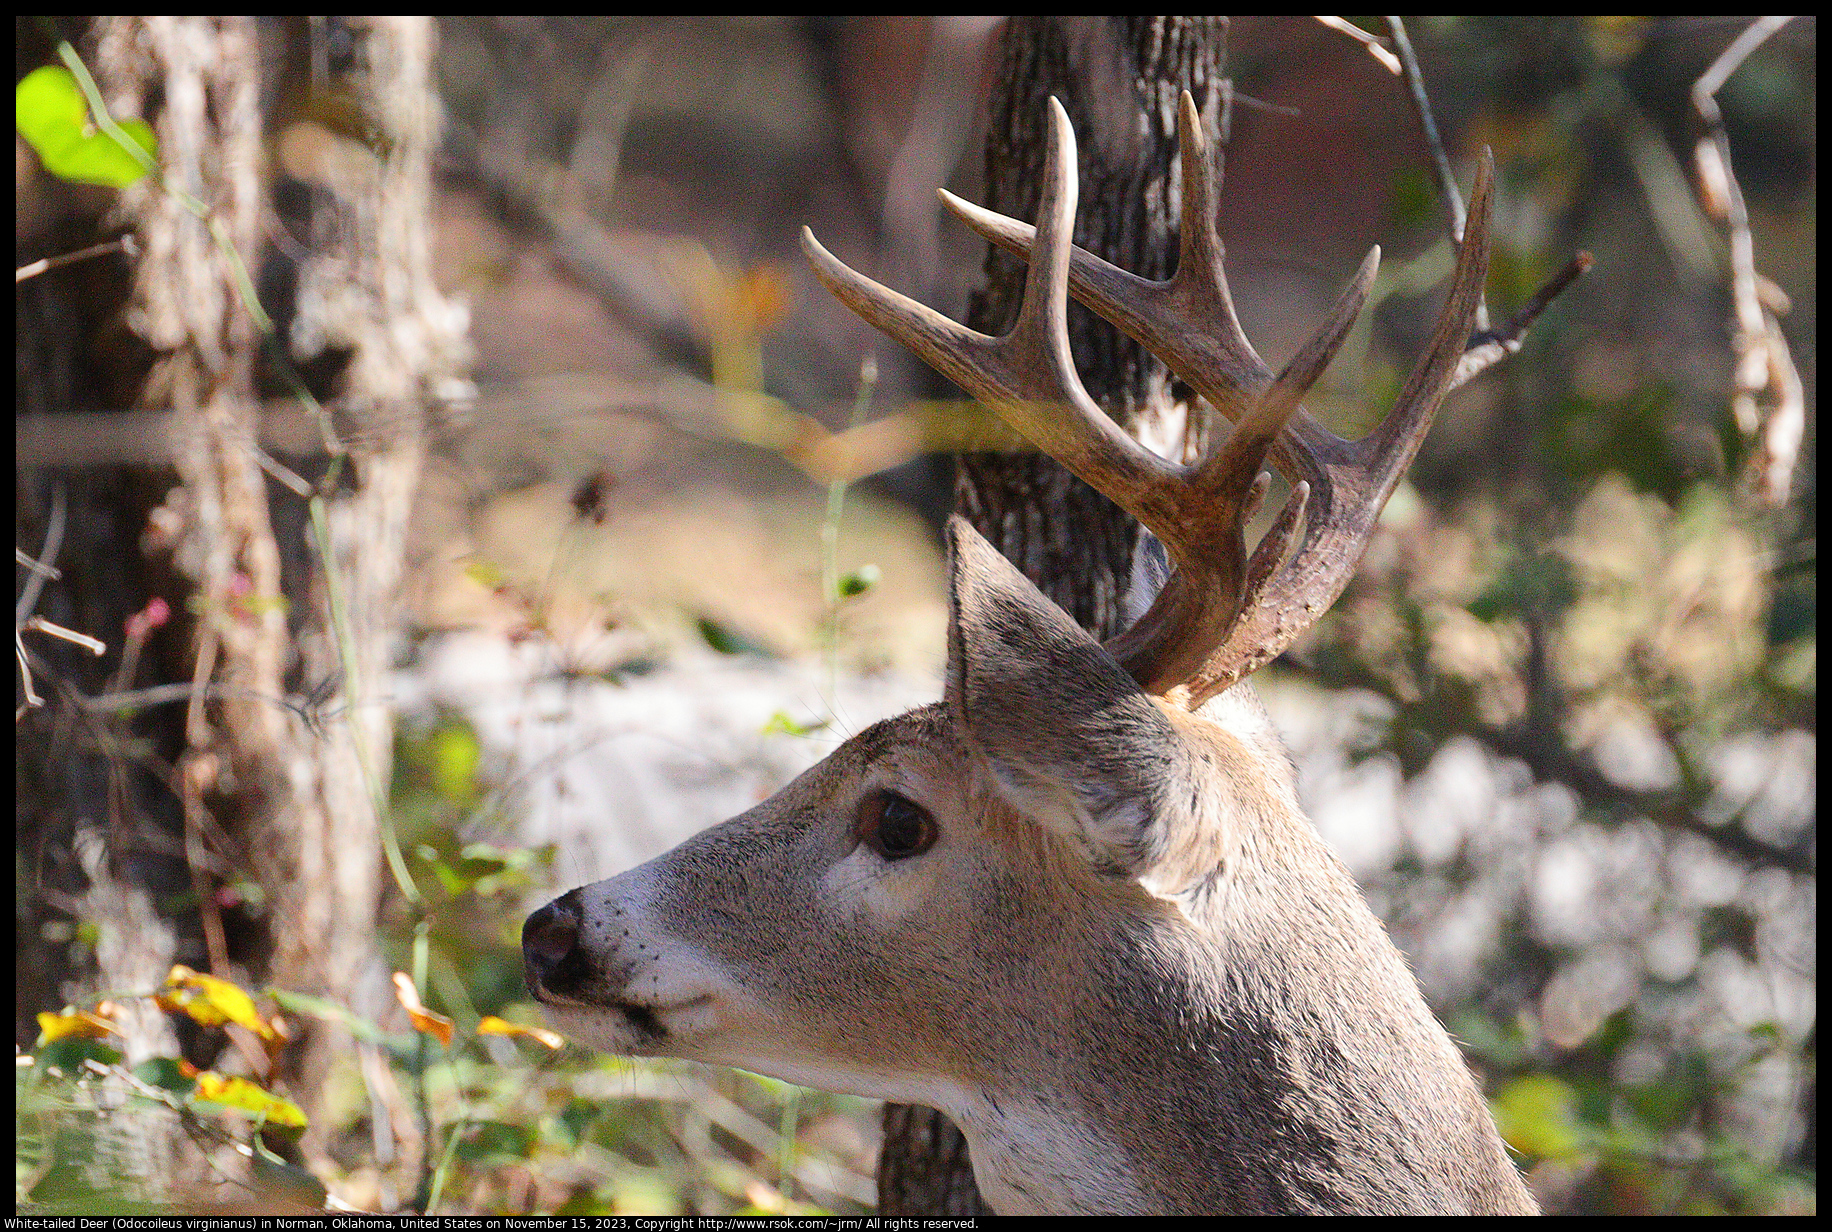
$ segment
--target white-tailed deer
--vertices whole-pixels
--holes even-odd
[[[1373,253],[1321,329],[1276,379],[1245,340],[1231,306],[1214,226],[1216,182],[1193,103],[1184,95],[1180,135],[1184,174],[1180,270],[1168,283],[1145,282],[1072,247],[1076,154],[1067,115],[1054,103],[1052,151],[1036,230],[948,198],[967,225],[1031,262],[1023,305],[1010,335],[986,338],[855,274],[803,233],[808,257],[829,289],[873,324],[900,340],[1145,524],[1176,566],[1142,619],[1105,646],[1092,639],[959,518],[950,523],[951,613],[945,701],[872,726],[768,801],[624,875],[570,892],[532,915],[522,933],[528,984],[559,1028],[601,1049],[738,1066],[803,1084],[939,1108],[963,1128],[981,1193],[1001,1213],[1533,1212],[1469,1070],[1354,883],[1300,812],[1287,753],[1242,677],[1275,656],[1341,593],[1374,522],[1454,380],[1486,271],[1493,169],[1480,168],[1451,290],[1426,354],[1384,424],[1359,443],[1336,438],[1297,407],[1348,331],[1374,278]],[[1070,293],[1146,346],[1237,426],[1224,443],[1188,467],[1157,457],[1117,429],[1086,395],[1070,360],[1065,307]],[[1251,555],[1243,531],[1267,491],[1267,456],[1292,480],[1291,499]]]

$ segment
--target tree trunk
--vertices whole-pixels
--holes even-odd
[[[1213,132],[1222,108],[1226,18],[1024,18],[1011,18],[1004,31],[1003,64],[989,106],[984,205],[1019,219],[1036,217],[1047,145],[1047,99],[1061,100],[1078,138],[1080,193],[1075,243],[1144,277],[1163,278],[1175,270],[1181,188],[1175,167],[1178,98],[1188,89]],[[1098,637],[1116,634],[1140,531],[1131,518],[1042,454],[963,454],[957,473],[957,509],[1047,594]],[[1200,446],[1186,437],[1184,408],[1165,367],[1134,342],[1073,302],[1070,308],[1071,346],[1084,386],[1121,426],[1165,452]],[[988,1212],[973,1180],[963,1137],[946,1117],[928,1108],[887,1105],[879,1177],[880,1212],[887,1215],[965,1215]],[[1016,317],[1026,266],[989,245],[983,288],[972,295],[965,323],[982,332],[1003,333]]]
[[[93,923],[95,951],[54,947],[20,988],[19,1032],[28,1044],[31,1013],[99,989],[151,990],[176,961],[235,980],[327,996],[367,1016],[386,1016],[393,1000],[376,940],[384,877],[376,800],[385,794],[392,726],[384,692],[410,504],[421,462],[424,406],[460,387],[467,356],[464,312],[438,296],[429,273],[427,209],[437,110],[429,90],[433,29],[427,19],[98,18],[78,43],[113,114],[145,118],[158,133],[165,187],[148,178],[121,193],[107,234],[129,231],[139,255],[70,266],[21,286],[19,413],[168,408],[191,423],[176,461],[111,471],[56,468],[20,476],[21,545],[36,551],[54,519],[64,525],[60,580],[44,587],[40,612],[109,644],[100,661],[49,638],[30,644],[49,703],[19,724],[23,929],[49,939]],[[318,459],[264,459],[252,448],[259,400],[295,364],[316,396],[337,409],[335,442]],[[222,1043],[134,1000],[124,1043],[128,1062],[180,1051],[208,1065]],[[339,1042],[315,1023],[304,1023],[279,1072],[309,1112]],[[188,700],[113,710],[83,705],[84,697],[163,684],[191,686]],[[71,250],[103,221],[66,208],[41,234],[46,253]],[[243,294],[252,283],[292,357],[287,365],[263,363],[261,332]],[[139,645],[123,639],[123,621],[159,597],[175,618]],[[330,553],[321,560],[297,473],[322,497]],[[252,1048],[234,1065],[263,1066]],[[178,193],[203,203],[206,221]]]

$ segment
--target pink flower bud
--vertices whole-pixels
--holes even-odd
[[[142,610],[131,615],[124,621],[124,630],[127,637],[136,641],[143,640],[150,632],[159,628],[169,621],[171,612],[168,602],[160,597],[153,597]]]

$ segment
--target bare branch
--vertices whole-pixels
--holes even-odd
[[[69,264],[119,251],[130,257],[137,255],[137,249],[132,234],[124,234],[116,239],[89,246],[73,252],[36,260],[16,268],[16,284]]]
[[[1710,100],[1729,77],[1760,44],[1792,20],[1792,16],[1764,16],[1756,20],[1732,42],[1693,87],[1695,106],[1702,99]]]
[[[27,654],[20,635],[15,633],[16,659],[21,675],[24,703],[16,709],[16,722],[26,711],[43,705],[43,699],[35,691]]]
[[[1314,19],[1327,28],[1345,35],[1363,44],[1369,54],[1389,72],[1397,76],[1402,74],[1403,67],[1400,61],[1378,36],[1367,33],[1339,16],[1315,16]]]
[[[176,682],[132,690],[110,692],[93,696],[76,695],[77,704],[86,711],[103,713],[129,709],[138,709],[180,701],[189,701],[194,691],[194,686],[188,682]],[[211,692],[219,695],[228,691],[224,685],[207,686]]]
[[[55,573],[55,562],[61,547],[66,515],[64,490],[61,484],[53,484],[49,522],[44,543],[37,557],[41,567],[32,570],[16,604],[16,631],[21,628],[35,609],[47,577],[46,569]]]
[[[16,548],[16,564],[20,565],[50,581],[61,580],[62,574],[60,570],[43,564],[20,549]]]
[[[50,621],[40,616],[35,615],[28,618],[23,628],[38,631],[83,647],[98,657],[106,653],[106,644],[99,640]]]
[[[1510,320],[1498,330],[1481,332],[1473,336],[1460,360],[1450,388],[1456,389],[1521,349],[1525,333],[1556,297],[1591,269],[1594,259],[1590,253],[1581,251],[1544,284]]]
[[[1476,332],[1471,336],[1449,388],[1460,387],[1521,348],[1527,330],[1558,295],[1589,269],[1594,259],[1586,252],[1580,252],[1534,294],[1515,316],[1499,330],[1491,330],[1485,298],[1478,301],[1476,312]],[[1394,72],[1401,74],[1432,156],[1446,210],[1448,230],[1453,245],[1461,244],[1466,225],[1466,209],[1430,106],[1417,59],[1401,19],[1393,16],[1385,17],[1396,53]],[[1350,26],[1356,36],[1371,43],[1372,37]],[[1331,20],[1318,18],[1336,29]]]
[[[1387,16],[1386,20],[1407,87],[1407,91],[1431,153],[1447,215],[1448,232],[1453,245],[1462,244],[1466,219],[1465,209],[1449,158],[1444,148],[1430,105],[1416,57],[1402,22],[1398,16]],[[1477,331],[1485,331],[1489,325],[1485,300],[1478,300],[1476,325]]]
[[[1757,442],[1745,480],[1758,500],[1771,508],[1786,504],[1804,428],[1806,412],[1804,390],[1774,310],[1764,299],[1762,277],[1755,268],[1754,247],[1746,204],[1732,168],[1728,135],[1714,94],[1751,53],[1792,18],[1770,16],[1757,19],[1734,40],[1692,87],[1692,101],[1704,129],[1695,149],[1698,193],[1705,212],[1725,222],[1729,235],[1733,313],[1731,328],[1735,365],[1731,407],[1740,431]],[[1765,416],[1758,405],[1758,395],[1769,392],[1774,403]]]

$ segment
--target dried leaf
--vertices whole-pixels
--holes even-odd
[[[392,976],[396,990],[397,997],[416,1029],[439,1040],[443,1046],[449,1048],[453,1039],[454,1025],[451,1019],[427,1009],[422,1004],[412,981],[406,974],[398,972]]]
[[[478,1034],[490,1034],[531,1039],[553,1050],[561,1049],[565,1043],[564,1038],[556,1032],[544,1028],[527,1026],[512,1023],[491,1014],[481,1019],[477,1028]]]
[[[1700,202],[1705,211],[1714,219],[1721,221],[1728,216],[1730,199],[1727,172],[1717,145],[1709,136],[1699,140],[1695,149],[1695,164]]]

